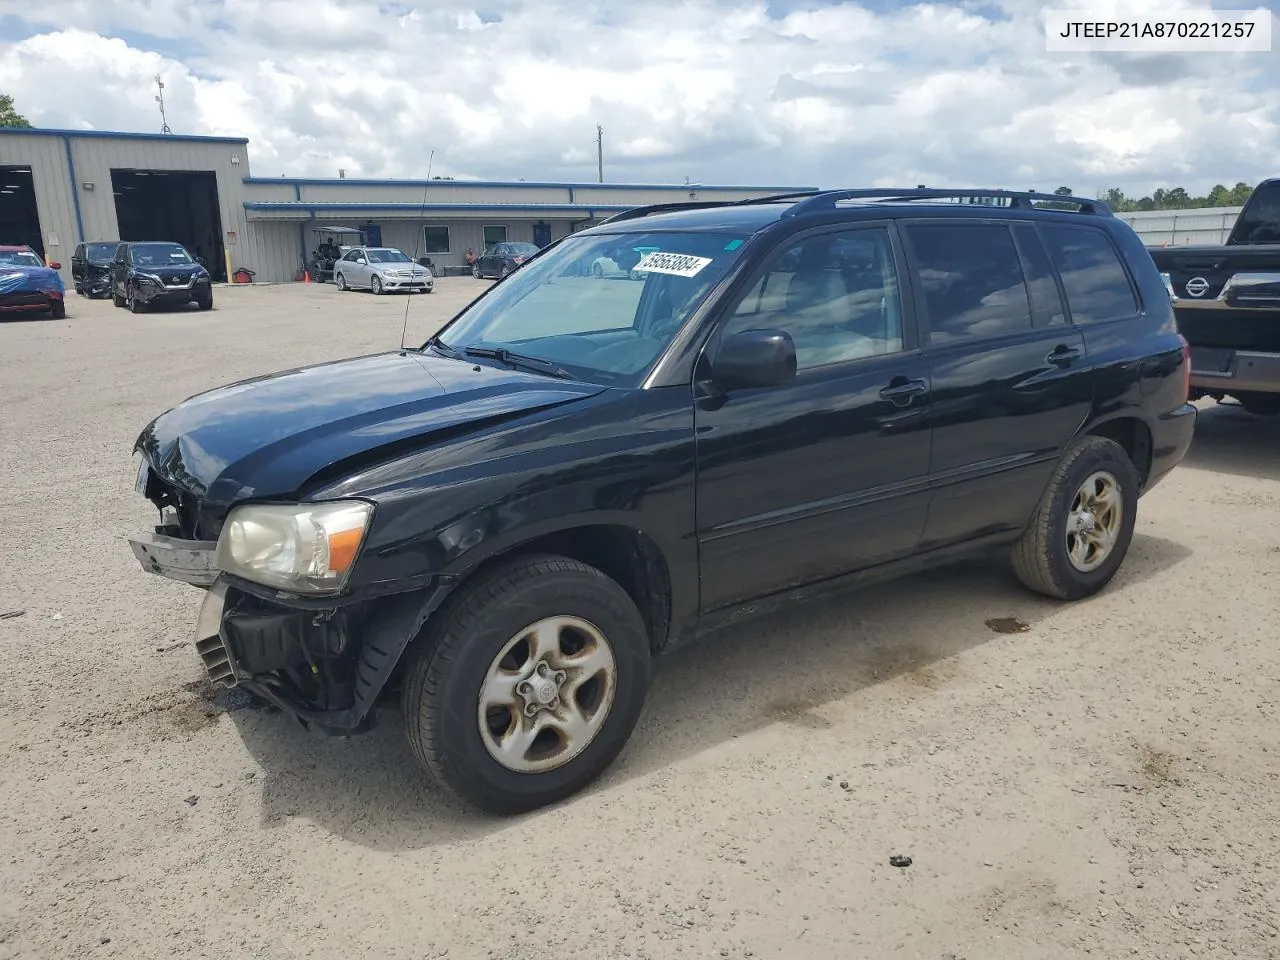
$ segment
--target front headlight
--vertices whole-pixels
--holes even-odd
[[[373,506],[362,501],[344,500],[309,504],[257,504],[241,506],[232,510],[222,529],[215,556],[215,564],[220,570],[263,585],[294,593],[319,594],[337,593],[344,587],[363,541],[373,510]]]

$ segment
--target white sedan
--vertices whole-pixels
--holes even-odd
[[[334,263],[334,280],[339,290],[368,289],[376,295],[403,291],[432,293],[434,288],[434,277],[428,268],[416,263],[399,249],[393,248],[360,246],[350,248]]]

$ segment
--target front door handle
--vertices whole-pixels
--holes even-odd
[[[1058,345],[1045,358],[1047,363],[1061,367],[1069,366],[1082,357],[1083,351],[1078,347],[1063,345]]]
[[[910,402],[913,397],[926,393],[928,389],[926,381],[922,379],[910,379],[899,377],[878,392],[880,397],[897,405],[903,406]]]

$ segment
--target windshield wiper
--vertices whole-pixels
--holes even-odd
[[[438,333],[429,338],[423,346],[423,349],[432,348],[447,357],[456,359],[458,355],[456,350],[439,339]]]
[[[496,359],[503,363],[513,367],[520,367],[562,379],[568,379],[572,376],[565,370],[552,362],[544,359],[515,353],[504,348],[493,348],[473,346],[464,348],[463,352],[468,356]]]

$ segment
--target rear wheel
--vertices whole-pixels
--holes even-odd
[[[407,669],[402,701],[409,742],[416,759],[441,783],[474,805],[500,814],[533,810],[573,794],[600,775],[622,750],[638,720],[650,681],[649,643],[643,619],[630,597],[617,583],[593,567],[563,557],[535,556],[512,561],[464,586],[418,640]]]
[[[1113,578],[1127,553],[1135,526],[1140,477],[1122,446],[1107,438],[1090,436],[1082,438],[1061,460],[1027,528],[1013,550],[1012,560],[1016,576],[1031,590],[1056,599],[1077,600],[1098,592]]]
[[[1236,395],[1236,399],[1247,412],[1256,416],[1265,417],[1280,415],[1280,394],[1260,393],[1246,393]]]

